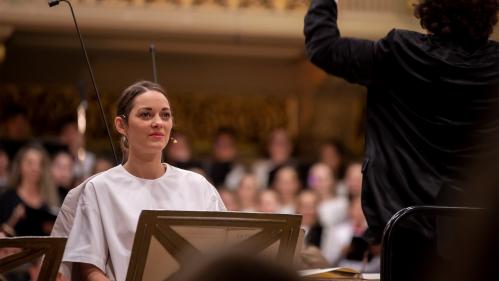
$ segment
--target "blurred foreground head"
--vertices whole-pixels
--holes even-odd
[[[256,257],[239,253],[226,253],[226,254],[214,257],[206,257],[206,259],[200,259],[196,262],[183,266],[179,272],[170,280],[174,281],[296,281],[300,280],[295,272],[287,268],[266,259]]]

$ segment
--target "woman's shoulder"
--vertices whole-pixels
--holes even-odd
[[[198,173],[173,166],[169,164],[165,164],[167,165],[167,169],[170,169],[169,174],[171,177],[199,183],[204,182],[202,183],[208,182],[206,178],[202,175]]]
[[[106,182],[112,180],[116,180],[116,178],[122,177],[124,173],[124,169],[121,165],[117,165],[103,172],[91,176],[91,178],[87,179],[87,183],[97,184],[99,183]]]

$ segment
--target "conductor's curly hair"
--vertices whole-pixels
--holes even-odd
[[[493,27],[498,22],[497,14],[499,10],[499,0],[419,0],[419,3],[415,5],[414,15],[420,19],[421,26],[432,33],[442,37],[468,42],[482,42],[487,40],[493,31]]]

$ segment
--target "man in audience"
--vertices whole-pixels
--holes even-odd
[[[243,166],[237,162],[237,158],[238,154],[236,140],[236,135],[234,130],[227,128],[220,128],[217,132],[213,143],[212,158],[207,162],[206,169],[209,178],[215,187],[225,186],[227,188],[234,190],[237,186],[241,178],[245,171]]]

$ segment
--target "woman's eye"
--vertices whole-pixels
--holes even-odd
[[[168,120],[171,116],[172,115],[168,112],[162,112],[160,115],[161,118],[165,120]]]
[[[151,116],[152,115],[148,112],[141,112],[139,115],[139,117],[144,118],[150,118]]]

